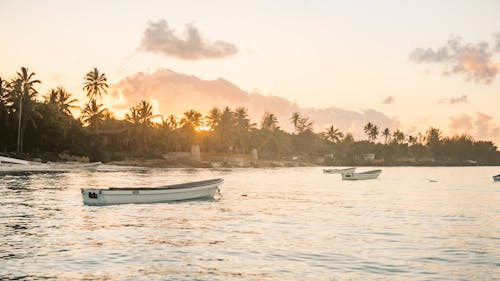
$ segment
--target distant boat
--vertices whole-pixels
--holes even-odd
[[[354,172],[356,168],[354,167],[350,167],[352,168],[335,169],[329,168],[331,169],[323,169],[323,173],[333,174],[346,173],[352,173]]]
[[[222,185],[224,180],[222,178],[214,179],[156,187],[139,187],[117,188],[100,189],[88,188],[82,188],[81,191],[84,204],[94,206],[118,204],[127,204],[131,203],[135,204],[146,203],[159,203],[173,201],[196,199],[206,198],[209,199],[213,197],[217,189]]]
[[[342,173],[342,180],[360,180],[375,179],[379,176],[382,171],[383,170],[378,169],[377,170],[373,170],[357,173]]]
[[[494,183],[495,182],[500,182],[500,174],[493,176]]]

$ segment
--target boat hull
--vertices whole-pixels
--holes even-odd
[[[105,205],[124,204],[162,203],[166,202],[199,199],[210,199],[214,197],[214,195],[219,187],[223,182],[222,178],[216,180],[212,180],[175,185],[156,188],[118,188],[102,189],[82,188],[81,191],[84,205],[97,206]]]
[[[47,163],[31,164],[18,164],[4,163],[0,163],[0,174],[21,173],[56,173],[67,172],[77,170],[96,170],[102,162],[94,162],[92,163],[53,163],[45,164]]]
[[[342,173],[342,180],[363,180],[374,179],[378,178],[378,177],[382,171],[380,170],[372,170],[374,171],[370,171],[359,173]]]

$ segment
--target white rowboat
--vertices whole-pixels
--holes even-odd
[[[29,161],[13,158],[8,157],[0,156],[0,163],[6,163],[15,164],[28,165],[29,163]]]
[[[96,170],[101,163],[102,162],[82,163],[42,163],[30,162],[27,164],[20,164],[6,163],[2,161],[0,164],[0,174],[21,173],[31,173],[48,172],[46,173],[55,172],[67,172],[75,170]]]
[[[352,173],[354,172],[356,168],[354,167],[350,168],[336,169],[323,169],[323,173],[334,174],[348,173]]]
[[[382,170],[377,169],[379,170],[372,170],[364,172],[356,173],[342,173],[342,180],[360,180],[375,179],[379,176],[382,171]]]
[[[117,204],[126,204],[131,203],[135,204],[146,203],[157,203],[173,201],[196,199],[212,199],[217,189],[222,185],[224,180],[221,178],[213,179],[201,181],[170,185],[158,187],[121,188],[96,189],[92,188],[82,188],[81,191],[84,204],[94,206]]]

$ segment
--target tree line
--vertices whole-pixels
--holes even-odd
[[[479,164],[488,165],[500,164],[500,154],[492,141],[477,141],[468,135],[444,136],[438,128],[431,127],[425,132],[407,136],[400,130],[382,129],[370,121],[363,127],[368,140],[355,140],[352,134],[342,132],[332,124],[323,130],[316,133],[312,120],[298,112],[293,113],[287,121],[293,125],[294,132],[283,131],[275,114],[266,111],[258,124],[250,120],[246,107],[215,107],[204,114],[192,108],[179,117],[172,114],[167,116],[156,115],[150,102],[145,100],[130,108],[124,119],[118,119],[102,104],[102,97],[108,94],[109,85],[105,74],[94,68],[84,75],[82,89],[87,97],[82,107],[78,107],[78,100],[62,86],[54,87],[42,96],[36,88],[42,83],[27,67],[22,67],[11,80],[0,78],[0,150],[7,155],[38,157],[49,160],[56,160],[61,152],[73,155],[87,156],[92,160],[119,160],[130,157],[160,157],[168,152],[189,151],[193,144],[198,144],[203,152],[214,153],[247,154],[256,148],[261,159],[300,160],[325,164],[350,165],[367,163],[385,165],[409,164],[422,165],[442,164],[447,165]],[[81,113],[77,118],[72,114],[78,109]],[[365,157],[371,154],[376,158]],[[384,142],[378,142],[381,137]]]

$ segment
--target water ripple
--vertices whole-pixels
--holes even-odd
[[[458,174],[451,168],[386,168],[378,181],[344,182],[334,175],[324,175],[319,168],[255,169],[164,169],[119,171],[111,166],[107,172],[81,172],[57,174],[25,174],[0,176],[0,280],[323,280],[493,280],[500,275],[500,185],[492,184],[490,175],[495,173],[496,167],[477,167],[461,168]],[[137,185],[158,185],[223,176],[225,180],[220,199],[209,201],[194,201],[166,204],[122,205],[102,207],[83,206],[79,189],[83,186],[98,187]],[[426,178],[440,179],[437,183],[429,183]]]

